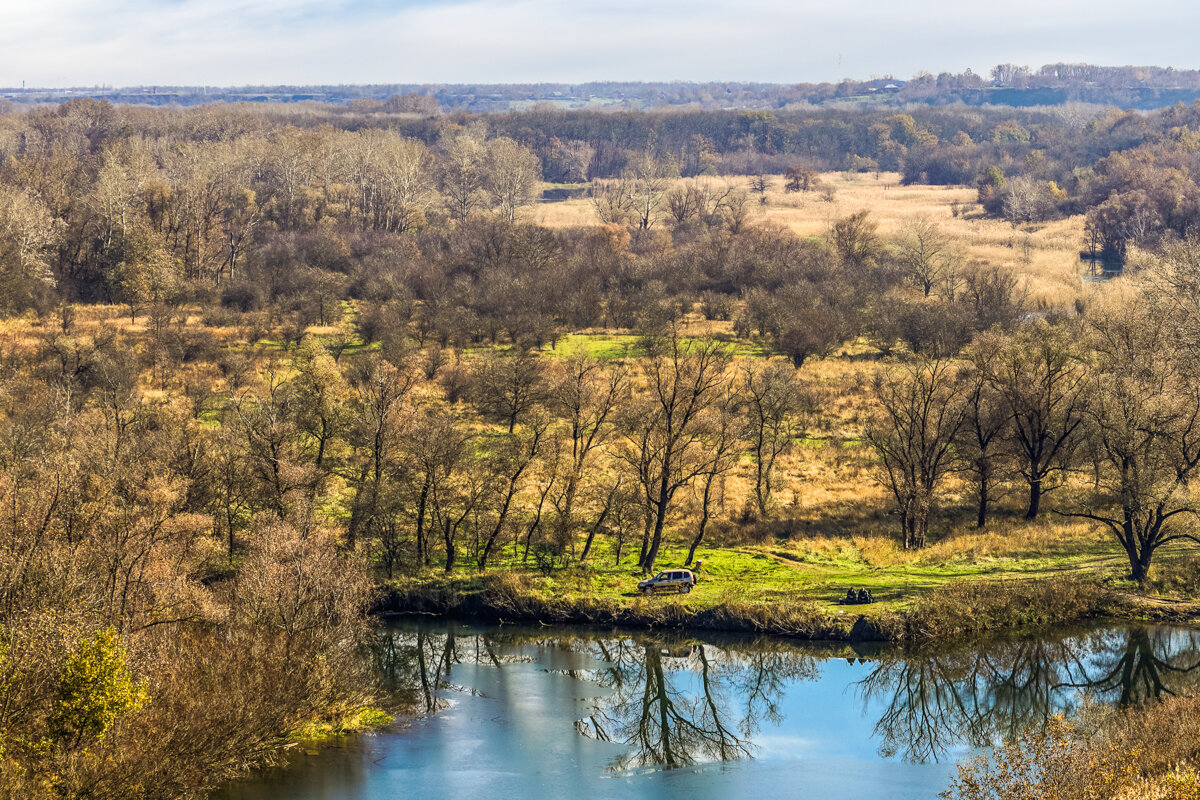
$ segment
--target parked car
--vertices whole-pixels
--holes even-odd
[[[692,570],[684,569],[674,569],[660,572],[653,577],[642,581],[637,584],[638,590],[647,595],[662,591],[676,591],[684,593],[689,593],[698,580]]]

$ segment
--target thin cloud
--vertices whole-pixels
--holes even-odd
[[[1168,0],[1130,11],[1128,6],[1069,0],[1013,0],[1005,4],[947,4],[938,0],[835,2],[830,0],[714,2],[710,0],[462,0],[457,2],[361,0],[42,0],[0,0],[0,85],[172,84],[502,82],[613,80],[750,80],[788,83],[888,74],[906,77],[918,71],[985,70],[996,62],[1041,63],[1072,60],[1108,64],[1151,63],[1191,68],[1198,66],[1191,34],[1200,18],[1194,4]]]

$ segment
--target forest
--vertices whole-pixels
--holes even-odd
[[[876,581],[884,638],[914,638],[912,603],[957,581],[995,569],[1048,582],[1065,569],[1085,575],[1059,609],[1112,594],[1193,600],[1194,480],[1200,465],[1200,191],[1200,105],[1140,113],[1073,105],[1029,111],[962,109],[608,113],[543,109],[486,116],[396,108],[218,106],[159,110],[84,99],[0,114],[0,732],[2,790],[10,797],[190,797],[277,756],[291,733],[318,723],[346,731],[379,719],[394,697],[371,679],[364,656],[369,611],[385,601],[483,590],[506,600],[650,609],[629,587],[661,566],[704,564],[713,593],[678,606],[822,618],[845,580]],[[1081,257],[1123,275],[1107,282],[1083,281]]]

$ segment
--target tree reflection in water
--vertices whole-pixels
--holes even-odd
[[[816,677],[816,659],[797,651],[758,649],[736,650],[702,643],[673,645],[653,640],[639,642],[598,643],[597,657],[608,663],[591,678],[613,692],[596,704],[593,714],[575,724],[581,734],[602,740],[622,743],[630,749],[612,765],[617,770],[656,765],[671,768],[707,761],[730,761],[753,755],[751,740],[763,721],[779,722],[778,706],[785,686],[792,679]]]
[[[918,762],[941,759],[953,746],[987,747],[1016,737],[1023,730],[1042,725],[1051,714],[1070,712],[1084,698],[1124,706],[1192,689],[1200,675],[1200,632],[1138,628],[1071,637],[1011,639],[925,654],[915,653],[885,657],[857,687],[865,707],[877,702],[885,708],[875,728],[881,754]]]
[[[453,629],[433,630],[404,630],[381,626],[366,643],[373,661],[380,690],[393,698],[396,705],[413,706],[428,714],[446,708],[446,701],[437,695],[440,690],[448,690],[475,695],[480,694],[475,690],[450,683],[446,677],[454,665],[465,663],[487,663],[497,667],[529,659],[509,654],[498,654],[493,644],[494,637],[477,633],[458,635]]]
[[[534,660],[531,652],[571,653],[575,666],[558,671],[575,679],[591,681],[608,690],[574,726],[582,736],[623,745],[626,750],[611,765],[615,771],[657,766],[669,768],[752,757],[755,738],[764,724],[779,725],[785,692],[798,681],[818,679],[824,663],[846,649],[799,644],[776,639],[733,639],[716,644],[688,639],[646,635],[596,636],[563,629],[500,628],[464,634],[462,627],[381,628],[369,644],[382,688],[429,713],[445,707],[444,691],[472,691],[448,682],[454,666],[470,662],[498,667]],[[1084,634],[1018,638],[970,643],[956,649],[918,652],[887,651],[868,664],[869,674],[853,685],[866,711],[879,714],[874,730],[880,755],[918,762],[940,759],[956,746],[988,747],[1045,723],[1049,715],[1071,711],[1086,698],[1121,706],[1133,705],[1166,695],[1189,693],[1200,680],[1200,632],[1144,627]]]

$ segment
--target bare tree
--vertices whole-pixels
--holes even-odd
[[[709,430],[708,460],[699,477],[698,498],[700,509],[700,518],[697,524],[696,534],[690,543],[684,566],[691,565],[698,548],[702,543],[712,516],[715,488],[727,473],[734,469],[741,454],[740,442],[745,438],[746,425],[741,413],[740,399],[735,392],[729,391],[709,414],[706,423]]]
[[[647,503],[647,538],[640,564],[645,573],[652,571],[660,548],[666,523],[678,491],[705,473],[711,457],[710,444],[711,427],[706,424],[707,413],[720,398],[720,388],[725,382],[729,355],[725,346],[715,341],[691,342],[681,339],[674,330],[665,345],[666,353],[656,357],[647,368],[649,385],[643,398],[628,409],[623,426],[625,446],[622,456],[633,468]]]
[[[544,400],[545,384],[542,361],[536,352],[514,347],[515,352],[500,352],[490,351],[482,356],[471,369],[469,392],[472,400],[482,413],[498,418],[506,424],[508,432],[512,433],[519,418]]]
[[[785,192],[791,193],[804,191],[805,192],[815,189],[819,183],[819,177],[816,171],[802,165],[791,165],[785,172]]]
[[[403,402],[416,383],[416,372],[406,365],[399,369],[386,361],[380,360],[370,364],[354,387],[357,412],[354,416],[348,437],[358,462],[354,476],[355,494],[347,529],[347,544],[353,550],[359,530],[374,532],[385,522],[381,510],[381,498],[385,493],[399,445],[399,439],[408,417],[402,411]]]
[[[837,220],[832,225],[830,231],[830,241],[835,252],[845,266],[860,269],[874,265],[880,254],[881,246],[878,234],[878,223],[871,219],[869,211],[864,209]]]
[[[517,209],[532,202],[542,176],[540,162],[533,152],[506,136],[488,142],[486,149],[486,174],[485,187],[502,218],[511,223],[515,220]]]
[[[1002,470],[1007,460],[1003,447],[1005,434],[1012,419],[1009,407],[988,377],[988,368],[994,355],[995,337],[983,337],[972,346],[969,353],[972,364],[963,374],[965,407],[964,422],[959,433],[959,451],[966,470],[973,476],[977,507],[976,526],[982,529],[986,524],[990,505],[995,496]]]
[[[524,478],[541,455],[546,443],[550,419],[543,413],[535,416],[520,434],[511,434],[492,448],[486,460],[487,466],[495,475],[491,514],[486,530],[482,531],[476,551],[476,564],[481,571],[485,570],[495,547],[510,520],[515,500],[524,486]]]
[[[1046,218],[1054,208],[1055,200],[1052,186],[1046,182],[1025,176],[1017,176],[1004,183],[1002,208],[1005,217],[1014,227],[1019,223],[1040,221]]]
[[[1026,517],[1031,520],[1038,515],[1043,494],[1060,485],[1057,481],[1071,465],[1087,403],[1086,378],[1080,345],[1063,325],[1053,326],[1043,321],[1018,328],[1012,335],[989,346],[994,348],[986,366],[989,379],[1003,397],[1012,417],[1012,443],[1019,456],[1019,468],[1029,486],[1029,503]]]
[[[1127,555],[1133,580],[1145,581],[1155,552],[1165,544],[1183,539],[1199,541],[1185,521],[1200,516],[1200,504],[1190,483],[1200,468],[1200,384],[1175,343],[1172,321],[1154,308],[1125,297],[1103,305],[1089,319],[1090,338],[1097,358],[1093,373],[1097,386],[1085,415],[1086,441],[1096,467],[1096,496],[1064,513],[1101,522],[1118,539]]]
[[[487,199],[484,190],[487,175],[486,166],[487,155],[482,131],[472,129],[443,141],[442,146],[445,156],[441,162],[440,185],[451,217],[460,221],[465,219]]]
[[[803,431],[805,412],[811,407],[811,401],[796,379],[796,371],[785,362],[775,360],[764,363],[746,362],[741,366],[742,382],[742,393],[746,415],[745,438],[750,447],[755,463],[755,498],[760,516],[765,518],[769,512],[774,484],[774,470],[779,457],[791,450],[799,433]]]
[[[939,485],[952,468],[954,440],[963,423],[965,411],[954,367],[949,360],[920,359],[877,378],[874,389],[880,406],[878,416],[867,429],[867,438],[880,460],[879,478],[894,496],[900,514],[905,549],[924,547]]]
[[[926,218],[919,218],[906,222],[896,240],[898,256],[910,280],[928,297],[932,291],[956,266],[960,259],[952,249],[950,238],[938,224]]]
[[[1169,244],[1163,248],[1161,259],[1148,278],[1154,290],[1151,296],[1169,317],[1174,328],[1177,340],[1191,359],[1200,364],[1200,238],[1194,234],[1180,241]]]
[[[0,188],[0,307],[10,312],[29,307],[41,299],[41,295],[56,284],[49,263],[50,252],[58,237],[59,227],[45,206],[34,197],[26,193]]]
[[[449,414],[440,410],[427,410],[413,421],[409,435],[404,438],[404,456],[413,466],[414,475],[412,504],[413,509],[416,558],[418,564],[428,566],[432,557],[431,530],[441,532],[450,548],[447,558],[447,572],[452,568],[455,555],[454,547],[459,526],[473,507],[473,495],[469,494],[464,498],[465,513],[456,514],[456,501],[460,495],[456,480],[462,473],[471,474],[463,466],[470,435],[459,428]]]
[[[553,383],[550,392],[550,403],[568,425],[567,443],[571,453],[561,472],[561,487],[555,498],[556,526],[560,538],[568,538],[574,528],[576,505],[588,469],[589,457],[608,439],[613,429],[613,414],[629,388],[626,368],[620,364],[607,365],[583,353],[566,360]],[[588,557],[596,529],[594,525],[582,550],[581,561]]]
[[[677,171],[669,164],[658,159],[649,150],[636,158],[630,169],[623,174],[619,187],[628,193],[623,202],[632,226],[640,231],[648,230],[658,222],[663,204],[672,178],[677,176]]]

